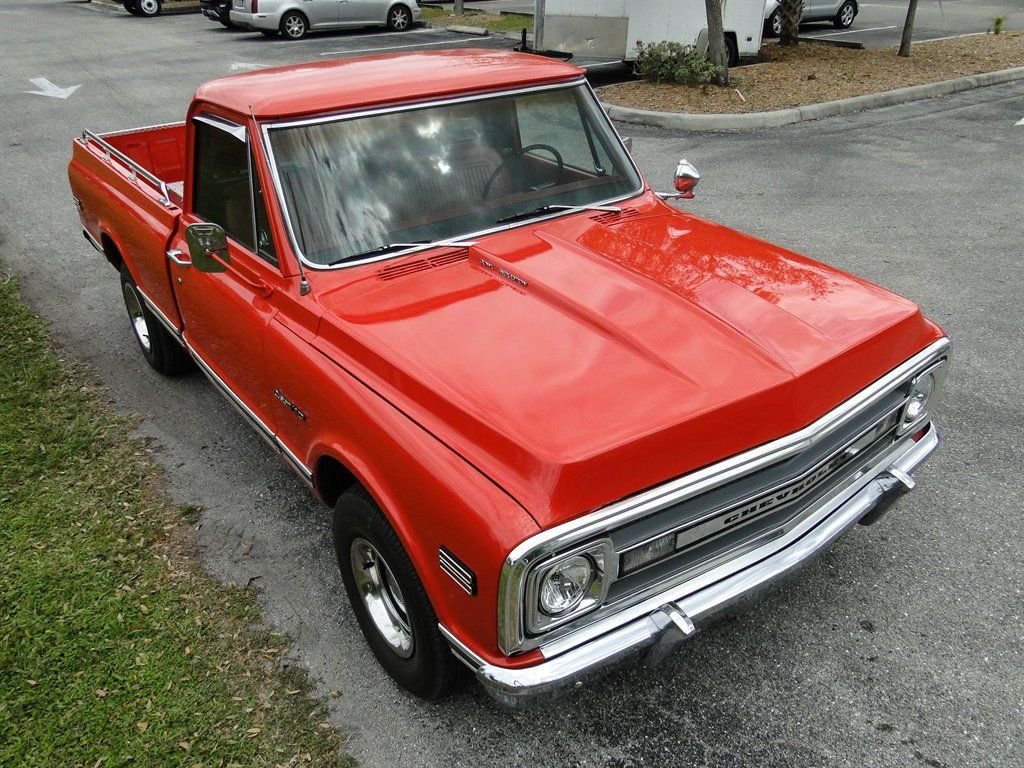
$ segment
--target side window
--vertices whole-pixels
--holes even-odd
[[[273,263],[277,264],[276,253],[272,242],[264,198],[258,176],[251,174],[251,153],[245,140],[244,128],[204,117],[194,120],[196,146],[193,197],[194,213],[205,220],[220,225],[231,238]]]
[[[253,199],[256,235],[255,240],[255,251],[263,258],[276,265],[278,262],[270,228],[265,199],[259,175],[256,171],[255,161],[250,151],[250,166],[253,170],[252,177],[252,195]]]

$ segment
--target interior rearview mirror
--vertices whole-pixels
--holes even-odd
[[[186,239],[193,267],[201,272],[208,273],[221,272],[225,271],[230,260],[227,244],[227,237],[223,228],[215,224],[202,223],[190,225],[186,229]]]

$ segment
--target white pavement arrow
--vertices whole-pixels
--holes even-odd
[[[26,93],[57,98],[62,99],[66,99],[82,86],[78,85],[70,86],[66,88],[60,88],[47,79],[42,77],[30,79],[30,82],[40,90],[26,91]]]
[[[262,69],[268,67],[268,65],[256,63],[235,62],[230,65],[231,71],[249,71]]]
[[[1023,118],[1016,123],[1015,122],[1015,126],[1024,126],[1024,118]]]

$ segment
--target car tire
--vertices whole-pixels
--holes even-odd
[[[193,369],[194,364],[187,352],[151,312],[142,297],[126,265],[121,265],[121,284],[125,305],[135,338],[146,360],[153,369],[166,376],[177,376]]]
[[[234,28],[235,25],[233,23],[230,19],[230,17],[226,17],[218,15],[217,19],[224,27],[229,28]]]
[[[438,628],[437,618],[419,578],[401,542],[372,497],[359,485],[340,495],[334,509],[333,528],[335,552],[350,604],[370,649],[386,672],[403,688],[421,698],[432,701],[443,698],[453,690],[460,676],[460,666]]]
[[[840,8],[833,20],[834,27],[841,29],[846,29],[851,26],[857,14],[857,7],[854,0],[847,0]]]
[[[137,9],[138,15],[148,18],[154,17],[160,13],[162,4],[161,4],[160,0],[136,0],[135,4]]]
[[[140,15],[135,0],[125,0],[122,4],[125,10],[132,15]]]
[[[395,5],[388,11],[387,20],[387,27],[393,31],[405,31],[411,27],[412,23],[412,17],[410,9],[404,5]]]
[[[308,20],[303,14],[297,11],[288,11],[282,18],[279,27],[280,33],[285,37],[292,40],[300,40],[305,37],[308,31]]]
[[[730,36],[726,36],[724,42],[725,42],[727,65],[729,67],[734,67],[738,65],[739,59],[737,44],[735,40]]]
[[[770,16],[765,25],[765,31],[766,35],[777,38],[781,36],[782,26],[783,22],[780,9],[776,9]]]

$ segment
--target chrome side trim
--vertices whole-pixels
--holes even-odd
[[[575,80],[548,85],[484,93],[431,101],[283,122],[263,124],[261,128],[262,142],[279,207],[283,216],[293,252],[304,267],[317,271],[338,270],[395,258],[425,249],[420,246],[331,266],[313,263],[305,259],[295,237],[290,212],[286,204],[277,164],[269,136],[272,130],[344,121],[383,114],[424,109],[439,106],[508,97],[529,93],[572,88],[583,86],[587,88],[620,145],[622,140],[598,97],[584,76]],[[464,234],[449,239],[466,240],[534,224],[576,212],[562,210],[524,220]],[[622,195],[593,203],[586,208],[606,206],[633,198],[643,193],[647,186],[643,176],[629,152],[623,145],[624,153],[641,183],[638,188]]]
[[[136,128],[122,129],[95,134],[103,139],[113,137],[130,134],[135,134],[145,132],[178,127],[185,125],[185,121],[177,121],[175,122],[151,125]]]
[[[88,242],[100,253],[104,253],[104,251],[101,244],[91,235],[87,229],[83,228],[83,235]]]
[[[273,449],[282,456],[285,460],[307,485],[312,486],[312,472],[276,435],[231,389],[194,349],[186,343],[186,348],[199,367],[215,387],[235,408],[244,418]]]
[[[884,507],[907,488],[901,477],[908,477],[935,449],[939,442],[938,430],[933,423],[918,443],[906,438],[877,461],[861,479],[842,494],[826,501],[818,510],[812,522],[782,542],[774,540],[744,557],[743,569],[729,573],[724,569],[656,596],[635,608],[627,622],[615,627],[593,625],[558,643],[544,648],[545,662],[515,670],[486,662],[444,626],[438,627],[450,644],[455,656],[472,670],[488,692],[501,703],[517,708],[535,699],[555,694],[657,643],[668,643],[670,650],[723,613],[763,595],[816,556],[877,507]]]
[[[459,560],[446,548],[442,546],[439,550],[439,567],[456,582],[458,586],[472,596],[477,595],[477,586],[475,574]]]
[[[182,335],[181,331],[163,312],[142,289],[136,286],[136,290],[143,299],[148,308],[166,330],[171,333],[178,343],[183,346],[187,346]]]
[[[522,622],[526,579],[531,568],[540,560],[637,519],[806,450],[825,439],[864,410],[875,404],[900,383],[948,353],[950,342],[944,337],[912,357],[804,429],[687,475],[542,532],[522,542],[508,555],[500,577],[498,601],[498,644],[506,654],[524,649],[525,636]]]

